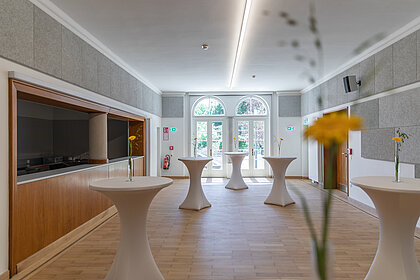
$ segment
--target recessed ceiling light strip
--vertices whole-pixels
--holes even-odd
[[[247,25],[251,8],[252,2],[252,0],[246,0],[245,8],[242,21],[238,43],[233,67],[230,81],[229,86],[229,88],[231,88],[233,84],[240,59],[241,54],[243,46],[244,39],[247,27]]]

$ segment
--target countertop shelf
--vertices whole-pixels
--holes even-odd
[[[110,160],[105,164],[82,164],[63,168],[45,171],[34,173],[17,176],[17,183],[18,185],[31,182],[45,179],[81,171],[101,167],[117,163],[128,160],[128,157],[119,158]],[[141,158],[144,156],[133,156],[133,159]]]

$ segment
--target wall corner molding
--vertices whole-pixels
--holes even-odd
[[[81,26],[68,15],[49,0],[28,0],[33,4],[40,9],[46,13],[58,22],[74,33],[90,45],[126,71],[157,93],[160,94],[162,93],[160,89],[155,86],[141,75],[132,67],[128,64],[94,36],[89,32]]]

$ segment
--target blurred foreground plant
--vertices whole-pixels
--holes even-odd
[[[343,143],[347,140],[349,130],[358,130],[362,129],[362,119],[355,116],[348,117],[347,113],[332,113],[316,120],[316,121],[304,131],[305,138],[309,138],[317,141],[325,147],[329,149],[328,166],[324,175],[324,188],[328,190],[328,194],[323,203],[323,221],[320,238],[315,229],[309,210],[308,204],[303,194],[297,191],[303,206],[305,218],[309,229],[315,252],[316,265],[316,273],[320,280],[328,280],[328,268],[327,264],[328,250],[328,235],[330,216],[330,210],[332,202],[332,196],[331,192],[333,187],[335,173],[333,169],[333,164],[336,159],[339,147]]]

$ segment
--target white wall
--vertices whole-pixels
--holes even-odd
[[[271,128],[270,135],[267,136],[268,147],[266,147],[267,154],[278,155],[277,146],[274,142],[275,138],[281,137],[285,139],[282,145],[282,156],[298,157],[290,166],[287,172],[287,176],[308,176],[307,146],[307,142],[302,140],[303,124],[302,117],[278,117],[278,112],[275,107],[278,103],[277,94],[269,95],[257,95],[266,101],[271,116],[267,125]],[[188,156],[191,143],[190,135],[191,129],[191,111],[196,101],[204,96],[192,95],[186,95],[185,99],[184,118],[162,118],[162,127],[177,127],[177,133],[170,132],[170,141],[164,141],[161,138],[162,148],[162,156],[170,152],[169,146],[174,146],[174,150],[172,154],[171,166],[169,170],[162,170],[160,174],[171,176],[185,176],[187,172],[183,165],[176,159],[181,156]],[[239,95],[215,95],[220,99],[226,108],[225,117],[234,117],[236,105],[245,96]],[[296,130],[292,131],[286,130],[288,126],[294,126]],[[227,167],[227,176],[229,173],[229,164]],[[275,100],[271,101],[274,95]],[[304,143],[304,148],[301,144]]]
[[[302,153],[302,135],[303,131],[302,122],[302,117],[279,117],[278,120],[278,136],[284,139],[281,145],[281,156],[286,157],[297,157],[297,159],[293,161],[287,169],[286,176],[303,176],[303,172],[302,168],[303,164]],[[278,150],[277,143],[273,145],[273,154],[278,155]],[[296,129],[293,132],[286,129],[290,126],[292,126]]]
[[[307,156],[308,166],[307,164],[308,170],[308,177],[313,181],[317,182],[319,181],[318,174],[318,141],[308,140],[307,143]],[[318,118],[322,117],[322,113],[316,113],[305,117],[304,119],[307,119],[307,122],[309,126],[313,124],[314,121]]]
[[[171,164],[169,170],[163,170],[162,168],[161,174],[164,176],[183,176],[186,174],[184,164],[177,159],[180,157],[187,156],[188,152],[189,151],[185,151],[185,140],[184,122],[184,118],[162,118],[162,127],[176,128],[176,132],[169,131],[169,141],[163,141],[163,131],[162,134],[162,148],[161,153],[162,157],[167,154],[171,155]],[[169,150],[169,146],[174,146],[174,150],[172,151]]]
[[[157,154],[156,152],[158,140],[155,133],[156,127],[160,126],[160,117],[151,114],[130,106],[92,92],[67,83],[4,59],[0,58],[0,130],[3,133],[0,133],[0,274],[8,270],[8,237],[9,216],[8,180],[9,177],[8,172],[9,169],[8,154],[8,71],[15,71],[51,85],[56,86],[71,91],[73,94],[83,98],[105,104],[150,118],[151,128],[151,175],[157,174]]]

